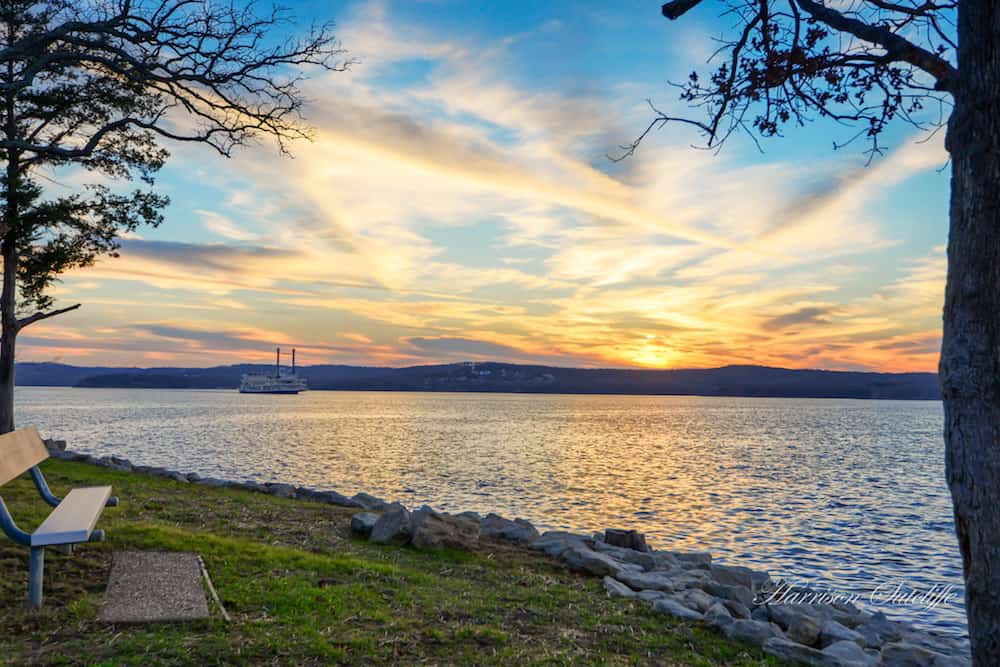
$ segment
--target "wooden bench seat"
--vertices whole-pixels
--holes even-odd
[[[80,488],[71,490],[60,503],[31,536],[31,547],[79,543],[89,541],[99,518],[111,494],[111,486]]]
[[[104,486],[73,489],[62,500],[52,493],[38,465],[49,456],[47,448],[34,428],[30,427],[0,436],[0,487],[25,472],[30,472],[33,482],[43,500],[55,508],[37,529],[30,534],[18,528],[0,496],[0,529],[16,542],[29,547],[29,603],[36,608],[42,605],[42,584],[44,564],[44,547],[70,545],[78,543],[103,540],[104,532],[94,528],[105,506],[117,506],[119,500],[111,494],[111,486]]]

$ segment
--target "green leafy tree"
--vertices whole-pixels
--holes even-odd
[[[309,70],[340,70],[349,66],[328,24],[314,25],[300,38],[275,34],[292,23],[292,17],[279,8],[261,14],[252,3],[199,0],[0,0],[0,152],[3,205],[0,227],[3,280],[0,299],[0,434],[14,429],[13,398],[16,342],[19,332],[31,324],[79,308],[79,304],[55,309],[47,290],[63,271],[92,264],[99,256],[116,254],[119,236],[142,225],[159,225],[168,199],[154,191],[154,176],[168,157],[164,142],[203,143],[228,158],[234,150],[261,137],[273,138],[284,153],[290,141],[309,136],[300,114],[304,100],[299,85]],[[46,173],[70,167],[95,173],[100,183],[69,196],[48,197],[39,183]],[[129,182],[138,186],[126,193]]]
[[[707,147],[720,146],[732,133],[745,131],[757,141],[818,117],[857,127],[847,138],[866,141],[871,156],[881,153],[880,136],[893,121],[933,130],[944,126],[952,176],[947,282],[945,292],[943,339],[939,370],[945,413],[946,474],[953,501],[957,537],[963,561],[968,622],[974,665],[984,667],[1000,664],[1000,112],[1000,1],[988,0],[674,0],[661,6],[664,17],[675,21],[692,10],[715,8],[731,31],[720,42],[713,71],[696,73],[677,85],[682,100],[701,112],[688,117],[659,112],[636,142],[623,148],[630,155],[652,129],[683,122],[703,133]]]

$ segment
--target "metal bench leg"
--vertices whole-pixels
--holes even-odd
[[[39,609],[42,605],[42,601],[44,562],[44,547],[31,547],[29,559],[29,604],[32,608]]]

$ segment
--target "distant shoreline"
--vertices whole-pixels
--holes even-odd
[[[466,362],[453,364],[418,366],[401,368],[322,365],[299,367],[298,372],[313,390],[594,395],[642,395],[795,398],[822,398],[940,400],[939,382],[935,373],[887,373],[788,369],[759,366],[729,366],[711,369],[650,370],[644,369],[585,369],[487,362]],[[244,373],[270,373],[274,366],[257,364],[203,368],[149,368],[79,367],[61,364],[23,363],[17,365],[17,386],[70,386],[94,388],[207,389],[236,389]]]

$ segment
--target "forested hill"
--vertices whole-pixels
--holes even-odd
[[[712,369],[665,370],[587,369],[523,365],[489,362],[477,362],[400,368],[324,365],[301,367],[298,372],[306,377],[312,389],[347,390],[450,391],[556,393],[662,394],[675,395],[867,398],[936,400],[940,398],[937,377],[932,373],[880,373],[785,369],[757,366],[729,366]],[[147,368],[84,367],[47,363],[20,363],[17,367],[17,385],[22,386],[64,386],[118,388],[155,388],[236,389],[243,372],[269,372],[270,365],[242,365],[205,368]]]

